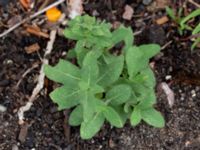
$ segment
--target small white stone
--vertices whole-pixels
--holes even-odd
[[[66,52],[62,52],[62,56],[66,56],[67,53]]]
[[[9,59],[7,59],[3,61],[3,64],[8,65],[9,65],[13,64],[13,60]]]
[[[96,142],[93,140],[91,140],[91,143],[94,144]]]
[[[191,91],[192,97],[196,97],[196,91],[194,90]]]
[[[19,150],[18,146],[17,145],[13,145],[12,148],[12,150]]]
[[[167,80],[169,80],[173,77],[171,75],[167,75],[165,78]]]
[[[0,106],[0,112],[5,112],[7,109],[5,106],[1,105]]]

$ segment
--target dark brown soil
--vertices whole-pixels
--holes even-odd
[[[10,34],[5,38],[0,40],[0,104],[7,108],[5,113],[0,112],[0,150],[57,150],[107,150],[111,149],[116,150],[200,150],[200,55],[200,49],[196,49],[193,53],[189,50],[191,45],[190,41],[182,41],[175,28],[171,26],[171,21],[161,26],[154,25],[155,19],[163,15],[166,11],[160,10],[153,12],[146,10],[151,4],[147,5],[143,5],[141,0],[133,2],[129,0],[124,1],[120,0],[116,1],[112,0],[102,0],[85,3],[84,10],[90,14],[96,14],[98,18],[104,19],[112,23],[117,21],[131,27],[136,31],[143,30],[143,32],[135,37],[137,44],[146,43],[157,43],[163,46],[170,41],[173,42],[159,53],[160,54],[150,61],[156,63],[154,67],[158,85],[162,82],[167,82],[175,93],[175,102],[171,109],[164,93],[160,93],[158,87],[158,98],[157,109],[161,111],[165,118],[166,122],[165,128],[159,129],[153,128],[143,123],[134,128],[127,123],[125,127],[121,129],[113,128],[106,124],[98,134],[92,139],[87,141],[81,140],[78,128],[69,128],[66,122],[67,112],[58,112],[56,105],[52,103],[47,93],[52,89],[53,83],[49,81],[29,111],[24,115],[27,119],[27,125],[20,126],[18,123],[17,111],[21,106],[25,104],[35,85],[37,77],[39,73],[39,68],[32,70],[22,81],[18,89],[15,87],[22,74],[35,63],[40,63],[40,55],[43,56],[44,50],[40,50],[39,53],[26,54],[24,47],[37,42],[44,49],[48,40],[31,36],[26,36],[17,31]],[[57,61],[60,56],[70,48],[70,42],[62,37],[57,37],[50,60],[53,65]],[[136,14],[147,14],[144,16],[135,17],[130,21],[123,20],[122,14],[127,3],[134,8]],[[20,140],[19,135],[22,129],[25,133],[27,128],[27,132],[24,141]],[[166,80],[166,76],[171,76],[170,80]],[[0,31],[5,29],[1,27]]]

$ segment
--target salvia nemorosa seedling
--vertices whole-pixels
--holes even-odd
[[[151,125],[159,128],[164,126],[164,120],[160,112],[154,109],[154,105],[156,102],[156,98],[154,90],[155,83],[156,85],[154,74],[149,65],[149,59],[158,53],[160,49],[159,45],[153,44],[141,45],[139,46],[133,45],[133,33],[131,29],[122,26],[111,32],[111,25],[107,23],[98,21],[93,17],[87,15],[83,16],[79,16],[69,22],[68,27],[65,29],[64,34],[66,38],[77,41],[75,47],[68,52],[68,58],[65,60],[61,59],[57,65],[53,66],[46,65],[44,71],[47,77],[52,80],[61,84],[61,86],[53,91],[50,96],[53,101],[58,104],[58,109],[60,110],[73,108],[69,120],[70,125],[75,126],[80,126],[80,134],[83,139],[90,139],[100,130],[104,122],[108,122],[113,126],[121,129],[129,118],[132,127],[138,125],[142,120]],[[117,44],[121,43],[122,41],[125,45],[120,49],[115,49]],[[77,65],[70,62],[70,58],[75,58],[77,61]]]

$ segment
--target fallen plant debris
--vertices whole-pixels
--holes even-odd
[[[20,2],[25,9],[28,10],[33,8],[34,2],[33,0],[20,0]]]
[[[28,101],[25,106],[20,107],[18,111],[19,123],[20,125],[24,124],[24,112],[28,111],[31,107],[32,106],[34,101],[37,97],[39,93],[42,89],[44,84],[44,78],[45,76],[43,71],[44,67],[44,65],[48,64],[49,61],[48,61],[47,57],[51,52],[53,48],[53,46],[56,36],[57,31],[56,30],[52,30],[50,34],[50,40],[47,44],[46,50],[43,58],[41,67],[40,71],[40,75],[39,73],[37,84],[32,93],[32,94],[28,100]]]
[[[32,54],[30,53],[36,52],[40,50],[40,47],[38,43],[34,43],[36,44],[33,44],[29,46],[25,47],[25,50],[27,54]]]
[[[27,32],[36,36],[45,38],[49,38],[49,35],[46,33],[41,31],[41,29],[37,26],[28,26],[26,29]]]
[[[169,18],[167,16],[164,16],[156,20],[156,22],[159,26],[160,25],[167,23],[169,20]]]

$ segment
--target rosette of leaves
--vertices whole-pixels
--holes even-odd
[[[131,125],[135,126],[143,120],[154,127],[164,127],[164,120],[162,116],[153,106],[156,102],[156,98],[154,90],[155,83],[155,78],[153,73],[149,66],[149,59],[159,52],[160,48],[157,44],[152,44],[137,46],[133,46],[133,36],[131,28],[120,27],[112,32],[110,30],[110,26],[107,25],[99,26],[104,23],[97,22],[94,18],[87,16],[85,19],[83,15],[69,22],[69,28],[73,23],[76,27],[76,21],[83,31],[88,33],[85,38],[74,29],[66,32],[71,39],[77,40],[77,42],[84,40],[89,45],[86,50],[84,45],[79,47],[84,54],[80,57],[75,45],[75,57],[79,63],[78,65],[74,65],[68,60],[60,60],[58,64],[53,67],[48,65],[45,66],[44,71],[47,77],[52,80],[61,84],[61,86],[53,91],[50,96],[53,101],[58,104],[58,110],[69,109],[73,109],[70,115],[69,120],[70,125],[75,126],[80,126],[80,134],[83,139],[90,139],[100,130],[105,121],[109,122],[113,126],[119,128],[123,127],[127,120],[130,119]],[[91,29],[97,28],[101,31],[110,34],[108,45],[100,44],[88,39],[98,38],[102,41],[107,40],[107,37],[102,34],[90,32],[94,32],[96,31]],[[124,44],[119,55],[114,55],[109,50],[123,40]],[[87,22],[87,18],[90,22],[92,26],[82,25],[83,21]],[[105,38],[104,40],[100,38]]]
[[[75,46],[73,49],[69,50],[68,57],[68,58],[72,58],[76,57],[78,60],[78,65],[82,65],[83,58],[85,57],[86,53],[93,49],[104,54],[107,50],[111,49],[117,43],[125,39],[124,43],[125,42],[127,46],[131,46],[133,41],[132,31],[130,28],[126,28],[122,26],[118,29],[113,32],[110,31],[111,27],[110,23],[101,22],[92,17],[86,15],[84,16],[78,16],[74,19],[70,21],[69,20],[68,27],[64,30],[64,34],[66,38],[77,41]]]

